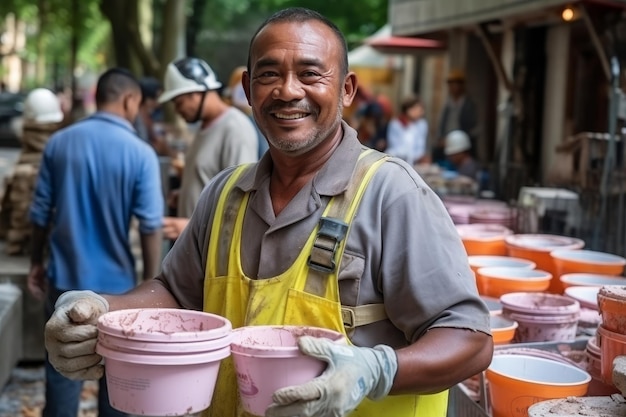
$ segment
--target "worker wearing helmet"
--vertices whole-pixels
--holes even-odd
[[[223,101],[218,91],[222,86],[211,67],[200,58],[186,57],[168,64],[164,81],[164,90],[158,100],[161,103],[172,101],[178,114],[188,123],[200,122],[199,130],[185,154],[181,185],[177,203],[177,217],[165,217],[164,222],[164,236],[169,239],[176,239],[185,227],[194,209],[201,192],[210,180],[219,172],[228,167],[258,160],[258,146],[256,129],[248,116],[238,109],[229,105]]]
[[[45,88],[36,88],[29,93],[24,102],[24,108],[20,134],[22,147],[12,176],[8,183],[5,197],[2,202],[3,223],[0,228],[7,231],[5,251],[10,255],[21,255],[29,253],[32,228],[28,218],[28,213],[44,147],[52,134],[60,128],[64,117],[59,100],[53,92]]]
[[[461,130],[454,130],[446,135],[445,140],[444,153],[457,172],[461,175],[475,179],[479,170],[479,167],[476,161],[471,154],[471,141],[468,134]]]

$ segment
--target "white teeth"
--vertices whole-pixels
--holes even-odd
[[[282,114],[278,113],[274,115],[276,118],[283,119],[291,120],[306,117],[306,114],[304,113],[286,114]]]

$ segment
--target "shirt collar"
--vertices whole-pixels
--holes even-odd
[[[341,141],[333,153],[330,158],[317,174],[313,180],[313,186],[319,195],[334,196],[340,194],[346,190],[351,179],[352,174],[362,148],[362,144],[358,140],[356,131],[352,128],[343,120],[341,126],[343,133]],[[270,177],[272,167],[273,163],[269,152],[266,152],[260,161],[238,181],[239,186],[244,192],[248,192],[259,189],[262,183]]]
[[[121,117],[112,113],[101,111],[97,111],[90,116],[91,118],[95,118],[108,121],[117,124],[121,125],[129,129],[134,132],[136,131],[134,127],[128,120]]]

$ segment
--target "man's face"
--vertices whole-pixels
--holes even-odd
[[[138,114],[141,101],[142,97],[140,91],[128,92],[124,97],[123,100],[124,111],[126,116],[125,118],[131,122],[134,122]]]
[[[448,89],[451,96],[456,98],[461,96],[464,92],[464,89],[465,85],[463,81],[459,80],[452,80],[448,82]]]
[[[202,99],[202,93],[198,92],[183,94],[172,99],[176,111],[186,122],[191,123],[196,121],[196,117],[200,103]]]
[[[418,103],[407,109],[407,115],[409,119],[414,121],[418,120],[423,117],[424,113],[423,106],[419,103]]]
[[[328,138],[337,134],[341,122],[343,107],[351,104],[356,88],[356,78],[352,72],[346,78],[341,69],[342,49],[338,39],[331,29],[322,23],[313,21],[293,23],[285,22],[271,24],[262,29],[253,42],[250,54],[250,73],[244,73],[244,87],[259,128],[274,148],[291,155],[301,155],[314,148]]]

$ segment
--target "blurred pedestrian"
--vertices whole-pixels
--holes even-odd
[[[131,290],[137,283],[135,260],[129,240],[131,219],[138,218],[143,262],[143,278],[148,279],[156,275],[161,257],[161,232],[163,209],[163,200],[157,156],[151,147],[137,137],[131,123],[137,115],[141,96],[140,85],[128,71],[114,68],[107,71],[99,78],[96,94],[97,112],[55,133],[46,144],[29,217],[33,224],[33,246],[30,271],[27,279],[28,289],[36,299],[46,299],[46,316],[51,315],[58,297],[68,290],[88,290],[112,294],[118,294]],[[75,417],[78,413],[82,382],[62,377],[46,359],[46,402],[42,417]],[[105,379],[99,384],[98,417],[126,416],[110,407]],[[47,242],[49,246],[49,260],[44,255]]]
[[[469,136],[473,154],[478,132],[478,122],[477,111],[475,103],[466,93],[466,77],[464,71],[457,69],[452,69],[449,73],[447,78],[448,96],[447,100],[442,110],[438,130],[438,141],[433,152],[433,160],[438,161],[445,160],[445,155],[443,154],[444,140],[447,134],[455,130],[462,130]]]
[[[177,198],[177,217],[165,217],[164,222],[164,236],[175,241],[185,227],[194,210],[200,194],[209,181],[224,168],[244,163],[258,161],[258,142],[256,130],[250,118],[240,110],[224,102],[218,90],[222,87],[222,83],[218,81],[214,72],[205,61],[192,57],[186,57],[170,63],[165,73],[164,90],[158,100],[161,104],[172,100],[178,114],[188,123],[201,122],[200,127],[193,141],[185,154],[180,188]]]
[[[7,190],[2,202],[2,216],[7,219],[5,252],[10,255],[22,255],[30,253],[32,227],[28,214],[44,148],[50,136],[61,127],[64,116],[60,102],[57,97],[52,91],[45,88],[36,88],[29,93],[24,102],[22,130],[20,137],[21,149],[12,175],[7,186]]]
[[[154,148],[158,155],[170,155],[170,150],[163,131],[157,128],[154,118],[155,113],[159,106],[157,99],[162,92],[162,88],[161,84],[156,78],[150,77],[144,77],[139,79],[142,94],[142,98],[138,114],[133,124],[139,137],[148,143]]]
[[[399,115],[390,121],[387,131],[387,146],[386,153],[404,160],[408,163],[412,165],[429,161],[430,157],[427,152],[428,134],[428,124],[424,116],[424,109],[421,100],[416,96],[409,96],[402,101]]]

